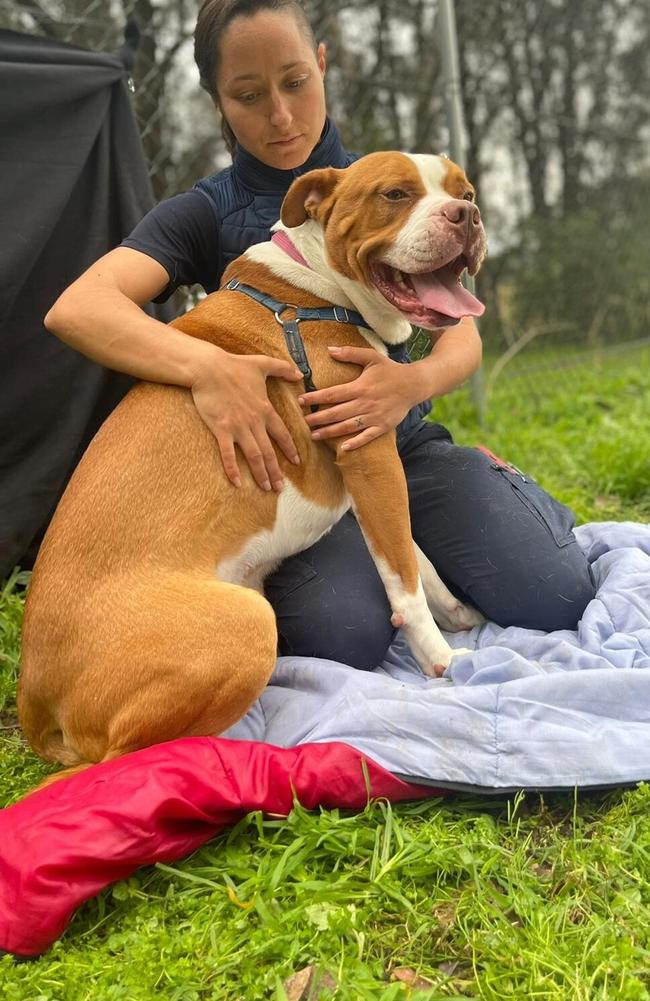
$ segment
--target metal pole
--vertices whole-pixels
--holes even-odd
[[[460,70],[454,0],[438,0],[439,49],[442,60],[444,79],[444,94],[446,103],[450,145],[449,154],[452,160],[464,168],[466,164],[466,135],[462,99],[462,83]],[[471,395],[480,425],[484,423],[486,407],[485,391],[482,368],[471,377],[470,384]],[[473,277],[465,275],[464,284],[472,294],[476,291]]]

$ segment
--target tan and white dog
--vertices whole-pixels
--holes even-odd
[[[280,494],[262,491],[244,468],[241,487],[232,486],[222,469],[215,440],[196,412],[189,390],[142,382],[129,393],[98,432],[74,474],[54,516],[35,566],[27,602],[18,704],[21,722],[29,742],[40,755],[76,770],[157,742],[183,736],[219,734],[241,717],[264,689],[275,664],[277,637],[274,612],[261,593],[264,577],[284,558],[311,546],[352,506],[386,588],[395,625],[401,625],[423,672],[435,676],[449,664],[453,652],[432,619],[451,629],[471,627],[480,617],[452,596],[411,540],[405,478],[392,433],[355,450],[342,451],[345,438],[313,442],[298,401],[303,385],[269,379],[269,398],[292,434],[302,461],[296,466],[280,455],[286,486]],[[371,346],[381,353],[410,337],[411,322],[434,330],[483,309],[459,283],[462,271],[477,272],[485,252],[485,236],[471,186],[461,169],[444,157],[386,152],[368,155],[345,170],[327,169],[310,172],[293,183],[282,206],[282,226],[297,252],[292,258],[276,241],[256,245],[230,266],[226,275],[297,307],[343,306],[360,312],[373,331],[334,321],[304,322],[300,328],[318,389],[357,378],[359,367],[332,361],[327,345]],[[174,323],[185,334],[214,342],[231,352],[287,358],[287,349],[273,313],[235,291],[221,289]]]

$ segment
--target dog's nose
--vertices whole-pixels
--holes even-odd
[[[440,214],[444,216],[449,222],[456,226],[465,230],[470,234],[481,226],[481,217],[478,207],[473,203],[466,200],[454,199],[445,203],[440,209]]]

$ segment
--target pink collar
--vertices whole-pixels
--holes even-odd
[[[300,253],[284,230],[279,230],[271,236],[271,241],[280,247],[284,251],[294,260],[305,267],[310,268],[310,265]]]

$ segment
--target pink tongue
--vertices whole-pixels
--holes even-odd
[[[451,273],[442,271],[420,274],[412,274],[408,276],[419,299],[424,306],[437,312],[453,318],[460,318],[464,316],[479,316],[484,313],[485,307],[481,302],[461,285]]]

